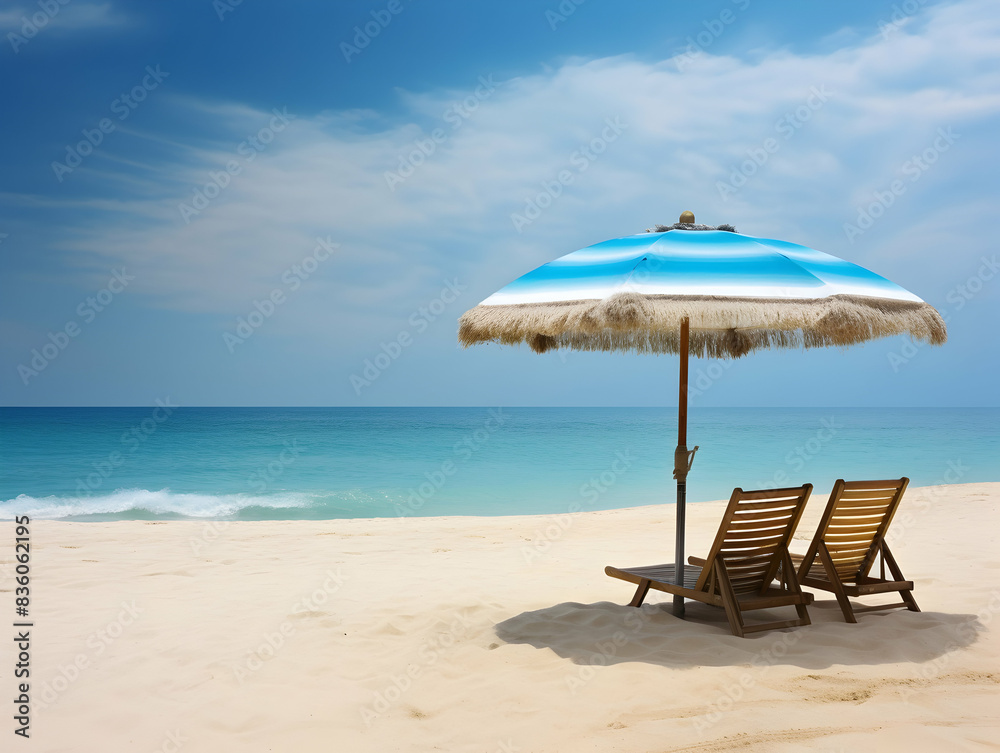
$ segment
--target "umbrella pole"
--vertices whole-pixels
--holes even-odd
[[[678,418],[678,443],[675,450],[674,465],[674,477],[677,481],[676,494],[675,563],[675,581],[678,586],[684,586],[685,558],[684,553],[685,533],[686,478],[690,462],[689,452],[686,445],[688,400],[689,318],[684,318],[681,323],[680,338],[679,391]],[[684,597],[679,595],[673,595],[673,612],[674,616],[683,617],[685,612]]]

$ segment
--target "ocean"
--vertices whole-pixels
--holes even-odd
[[[672,457],[676,439],[676,408],[176,408],[167,403],[148,408],[0,408],[0,520],[20,515],[80,521],[136,519],[218,519],[269,520],[415,516],[545,514],[673,503]],[[691,502],[728,498],[735,485],[750,489],[813,483],[821,491],[838,479],[910,477],[912,486],[1000,480],[1000,409],[695,408],[689,418],[688,445],[701,445],[687,483]]]

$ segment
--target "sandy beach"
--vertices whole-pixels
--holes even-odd
[[[667,595],[654,593],[642,611],[626,608],[632,587],[604,575],[603,566],[652,564],[672,560],[673,506],[531,517],[334,520],[303,522],[33,522],[32,741],[18,744],[34,751],[559,751],[789,751],[996,750],[1000,742],[1000,548],[1000,482],[909,489],[893,527],[891,545],[923,611],[873,613],[847,625],[829,594],[817,594],[809,627],[736,638],[730,634],[722,611],[691,603],[687,622],[669,615]],[[688,551],[702,555],[716,530],[724,502],[694,504],[689,508]],[[796,537],[800,550],[811,535],[829,490],[816,489]],[[7,640],[3,664],[9,688],[13,657]],[[3,564],[10,573],[11,547],[5,546]]]

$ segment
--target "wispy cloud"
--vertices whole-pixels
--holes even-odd
[[[44,8],[38,3],[16,5],[0,11],[0,33],[20,33],[26,24],[36,29],[44,28],[69,33],[128,26],[129,18],[121,12],[114,9],[111,3],[90,3],[79,0],[72,0],[65,4],[56,2],[46,3]],[[38,20],[43,18],[44,22],[39,25]]]

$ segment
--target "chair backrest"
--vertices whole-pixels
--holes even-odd
[[[807,551],[800,570],[801,577],[806,576],[817,555],[820,540],[826,545],[840,581],[855,581],[868,575],[910,479],[904,478],[890,480],[845,482],[842,478],[836,482],[812,543]]]
[[[754,491],[734,490],[716,537],[696,586],[697,589],[706,589],[713,568],[720,558],[724,563],[733,589],[736,593],[763,593],[774,578],[812,490],[811,483],[801,487]]]

